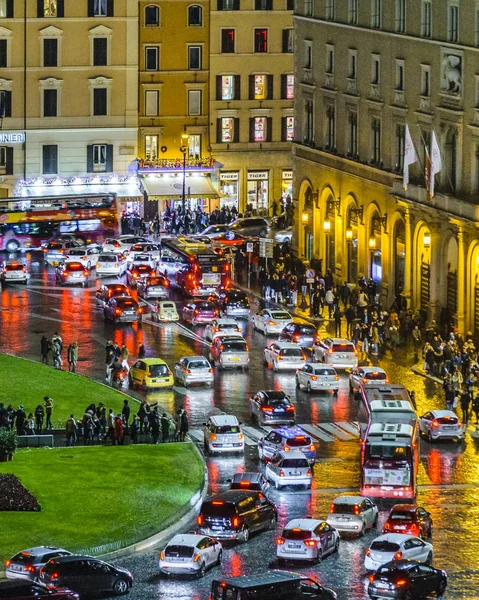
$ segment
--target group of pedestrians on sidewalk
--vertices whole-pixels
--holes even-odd
[[[62,338],[56,331],[50,340],[44,334],[42,337],[40,343],[41,362],[47,365],[51,364],[58,369],[62,369],[63,365],[63,361],[62,354],[64,346]],[[74,340],[67,348],[67,352],[66,356],[68,364],[68,372],[76,373],[78,358],[78,342]]]

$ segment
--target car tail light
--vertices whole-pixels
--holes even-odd
[[[286,409],[286,411],[293,412],[295,409],[295,407],[293,406],[287,406]]]
[[[294,336],[293,334],[293,341],[295,342],[299,342],[300,340],[300,336],[299,334],[295,334]]]
[[[232,520],[232,525],[234,528],[238,528],[240,524],[240,521],[238,517],[234,517]]]
[[[197,523],[200,527],[201,526],[204,524],[204,519],[203,515],[198,515],[197,519]]]
[[[58,579],[59,575],[57,572],[56,572],[52,573],[52,574],[50,578],[51,580]]]
[[[121,309],[117,309],[119,308],[115,309],[115,311],[114,311],[116,315],[121,315],[122,313]]]
[[[371,551],[369,550],[370,549],[366,550],[365,554],[367,555],[365,556],[369,556],[371,555]]]
[[[331,354],[333,353],[333,350],[332,349],[328,349],[328,353]]]
[[[5,566],[8,567],[10,566],[11,562],[12,561],[8,560],[5,562]]]
[[[137,273],[133,273],[133,278],[138,278],[138,274]]]
[[[194,559],[193,558],[194,562],[198,562],[199,558],[200,558],[200,554],[195,554]]]
[[[412,534],[416,535],[419,534],[420,530],[419,526],[417,524],[413,523],[409,528],[409,530]]]
[[[212,434],[210,439],[213,441],[216,441],[217,437],[215,434]]]
[[[283,360],[283,358],[280,353],[277,357],[277,360]]]
[[[262,407],[262,412],[271,412],[271,413],[273,412],[273,408],[271,407]]]
[[[185,369],[185,373],[187,374],[191,374],[191,370],[189,369]]]
[[[285,474],[283,470],[280,470],[279,472],[279,476],[282,477],[286,476],[285,475]]]
[[[370,582],[373,582],[375,577],[375,575],[374,574],[370,574],[368,578]]]
[[[270,320],[269,319],[268,324],[273,326],[278,324],[277,323],[277,322]]]
[[[286,445],[283,447],[283,451],[288,452],[290,451],[290,447]]]
[[[143,308],[139,307],[136,312],[138,313],[136,314],[142,314],[143,312]]]
[[[214,369],[210,368],[209,371],[211,373],[215,372],[214,371]]]
[[[150,370],[147,374],[148,377],[151,377],[152,375],[151,371]]]
[[[308,540],[304,540],[304,544],[309,547],[315,547],[316,545],[316,540],[310,539],[306,539]]]
[[[63,254],[65,252],[64,249],[58,249],[58,252]]]
[[[238,434],[238,438],[239,440],[243,440],[243,434]]]
[[[400,551],[396,553],[395,552],[394,559],[396,560],[400,560],[402,557],[403,553]]]
[[[311,377],[312,382],[313,381],[317,381],[318,379],[318,377],[314,375]]]
[[[24,267],[23,266],[22,271],[26,273],[26,268]]]
[[[389,523],[387,522],[384,524],[383,531],[391,531],[391,527]]]
[[[62,274],[62,276],[66,278],[67,276],[68,278],[68,274],[65,270]]]
[[[339,380],[339,376],[335,375],[337,376],[334,376],[334,380],[337,381]]]
[[[319,343],[321,338],[320,337],[318,334],[315,338],[315,340],[318,344]]]
[[[332,514],[334,514],[334,507],[335,507],[334,503],[331,503],[329,512]]]
[[[311,444],[309,447],[310,451],[313,452],[315,451],[315,447],[314,444]]]
[[[160,560],[164,560],[164,553],[165,552],[161,551],[159,556],[160,558]]]
[[[356,516],[360,514],[360,510],[358,505],[355,505],[354,508],[354,515],[356,515]]]
[[[83,274],[87,277],[88,275],[88,270],[84,270]]]
[[[27,565],[25,568],[26,571],[31,572],[35,572],[35,567],[34,567],[31,565]]]
[[[115,268],[119,268],[119,263],[115,263]]]
[[[248,350],[249,352],[249,347],[247,343],[245,346],[247,352]]]
[[[285,543],[285,539],[280,537],[276,539],[276,544],[279,545],[284,545]]]
[[[437,428],[439,426],[439,422],[436,420],[435,420],[432,422],[432,426],[435,428]]]
[[[307,474],[308,477],[311,477],[312,476],[312,472],[311,469],[308,469]]]
[[[396,585],[399,587],[403,587],[407,585],[407,580],[403,579],[401,579],[396,581]]]

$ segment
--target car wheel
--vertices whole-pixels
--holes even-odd
[[[276,519],[274,515],[273,515],[270,520],[268,525],[268,529],[270,530],[274,530],[276,527]]]
[[[205,456],[209,454],[209,447],[207,442],[205,440],[204,445],[204,452]]]
[[[310,393],[312,392],[311,385],[309,381],[308,380],[307,387],[307,392]]]
[[[334,552],[338,552],[339,550],[340,543],[340,539],[339,536],[336,540],[334,550]]]
[[[116,581],[114,585],[113,590],[116,595],[121,595],[126,594],[129,588],[129,585],[127,580],[121,578]]]
[[[441,581],[438,587],[437,592],[437,596],[439,597],[443,595],[446,589],[446,585],[447,585],[445,581]]]
[[[300,390],[301,389],[301,385],[299,381],[299,379],[296,375],[296,388]]]
[[[433,559],[433,553],[431,552],[430,551],[426,559],[425,563],[429,565],[432,565]]]
[[[429,443],[433,443],[433,438],[431,432],[428,432],[427,437]]]
[[[220,550],[216,563],[217,566],[220,566],[222,561],[222,550]]]
[[[372,526],[373,528],[377,528],[378,522],[378,513],[377,513],[373,522]]]
[[[349,387],[349,393],[352,395],[354,395],[354,388],[351,384],[350,382]]]
[[[202,562],[198,571],[197,576],[198,578],[202,578],[205,576],[206,572],[206,564],[203,562]]]
[[[264,458],[264,454],[263,450],[259,445],[258,447],[258,456],[260,460],[263,460]]]
[[[249,528],[245,526],[242,531],[241,538],[243,539],[241,540],[244,544],[245,543],[249,540],[250,531],[249,533]]]
[[[273,372],[277,372],[278,370],[276,363],[277,362],[273,362],[272,367]]]
[[[359,531],[359,537],[360,537],[364,536],[366,528],[364,522],[363,522],[360,530]]]
[[[322,560],[323,552],[321,546],[318,550],[317,554],[314,561],[316,563],[320,563]]]

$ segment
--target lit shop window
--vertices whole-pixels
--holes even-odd
[[[259,100],[266,99],[266,79],[267,81],[266,75],[254,75],[254,99]]]
[[[234,76],[226,75],[227,76],[222,76],[221,81],[221,96],[222,100],[234,100]]]
[[[286,99],[293,99],[294,97],[294,76],[293,74],[289,74],[287,75],[286,76]]]
[[[289,141],[293,141],[294,139],[294,117],[290,116],[292,117],[286,117],[286,140]]]
[[[266,140],[266,117],[254,117],[254,142],[262,142]]]
[[[233,142],[234,123],[234,119],[230,117],[226,117],[221,119],[221,142]]]

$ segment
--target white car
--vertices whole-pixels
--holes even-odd
[[[186,266],[185,263],[178,260],[172,256],[165,252],[162,252],[157,268],[158,272],[162,273],[168,276],[173,284],[176,280],[176,275],[178,271]]]
[[[261,331],[266,335],[272,335],[276,334],[279,335],[286,325],[293,322],[293,317],[286,310],[265,309],[253,316],[253,325],[254,329]]]
[[[104,241],[103,246],[104,252],[129,252],[132,246],[138,243],[148,243],[149,241],[146,237],[125,235],[114,238],[108,238]]]
[[[10,283],[22,283],[26,284],[29,276],[26,267],[22,263],[15,261],[4,263],[1,274],[0,280],[5,284]]]
[[[221,564],[222,556],[222,547],[220,542],[210,537],[199,534],[178,534],[173,537],[159,555],[159,567],[161,574],[165,575],[174,574],[193,574],[201,577],[205,575],[207,569]]]
[[[95,266],[98,260],[98,258],[101,252],[101,247],[94,245],[86,247],[69,249],[65,257],[65,262],[80,262],[83,266],[85,268],[89,270]]]
[[[325,338],[313,344],[313,355],[315,360],[332,366],[338,369],[354,368],[358,366],[358,360],[357,351],[353,343],[347,339],[333,338]]]
[[[408,559],[432,564],[433,556],[433,545],[417,537],[404,534],[383,534],[374,539],[365,554],[364,566],[367,571],[375,571],[385,564],[393,560]]]
[[[292,237],[292,227],[288,227],[285,229],[277,231],[274,237],[275,242],[280,243],[289,242],[291,245]]]
[[[241,429],[240,424],[236,416],[232,415],[221,415],[212,415],[204,425],[204,447],[205,453],[209,453],[213,454],[229,452],[235,452],[244,453],[244,436]]]
[[[308,392],[317,391],[317,390],[330,391],[337,394],[339,390],[339,377],[334,367],[327,366],[315,363],[306,363],[303,368],[298,370],[296,373],[296,386],[299,390],[303,386]]]
[[[312,479],[312,470],[309,462],[304,453],[298,450],[291,450],[287,451],[281,450],[274,455],[266,464],[265,469],[265,477],[274,484],[275,488],[279,490],[284,486],[302,486],[307,489],[311,489]]]
[[[330,507],[330,512],[327,517],[326,521],[341,533],[347,533],[362,536],[368,528],[377,528],[378,518],[378,508],[370,499],[359,496],[340,495],[334,499]]]
[[[132,254],[130,251],[127,261],[130,267],[138,265],[143,265],[145,264],[153,268],[157,267],[156,266],[156,261],[149,253],[139,252]]]
[[[309,518],[295,519],[288,522],[280,537],[276,539],[276,554],[279,561],[304,560],[308,560],[314,563],[318,562],[327,555],[338,551],[340,544],[340,538],[338,532],[330,525],[326,522],[321,520]]]
[[[455,412],[447,410],[433,410],[427,412],[419,418],[419,423],[420,433],[424,436],[431,442],[436,440],[451,439],[457,442],[464,440],[464,433],[462,425]]]
[[[204,356],[187,356],[182,358],[181,358],[174,368],[174,377],[179,381],[187,388],[190,384],[201,384],[212,385],[214,381],[214,371],[209,362]]]
[[[218,318],[208,323],[205,328],[204,334],[205,340],[212,342],[218,335],[225,333],[229,333],[238,334],[242,336],[242,332],[240,327],[235,319],[227,318]]]
[[[138,243],[130,246],[130,254],[140,253],[148,253],[157,263],[160,259],[160,248],[157,244],[145,243]]]
[[[216,224],[212,225],[209,225],[200,235],[205,236],[211,239],[220,238],[224,237],[224,235],[229,229],[229,225],[225,224]]]
[[[121,276],[127,271],[127,264],[123,255],[115,253],[103,253],[99,255],[96,265],[96,272],[98,276]]]
[[[360,387],[363,386],[374,385],[372,386],[383,385],[389,383],[389,379],[386,373],[383,369],[376,367],[363,366],[352,369],[349,378],[349,386],[350,392],[359,391]]]
[[[57,266],[65,260],[65,256],[68,252],[70,250],[74,248],[80,248],[83,246],[79,242],[73,241],[52,241],[47,244],[43,249],[44,253],[44,263],[53,266]]]
[[[157,310],[155,311],[157,316],[157,320],[163,322],[175,322],[179,321],[179,315],[177,310],[176,305],[173,301],[159,301],[157,304]]]
[[[264,349],[264,357],[265,363],[273,368],[273,371],[284,370],[295,370],[303,368],[306,363],[306,357],[303,351],[299,345],[287,342],[274,342]]]

